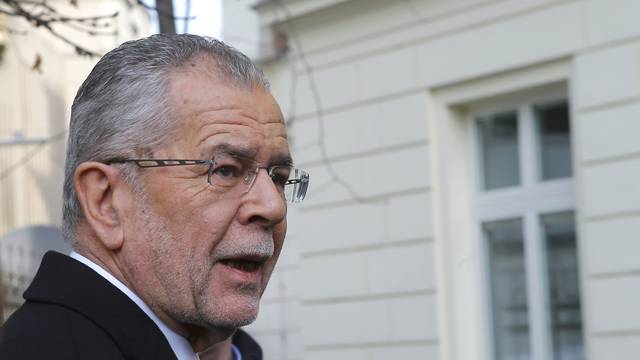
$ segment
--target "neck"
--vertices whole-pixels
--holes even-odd
[[[194,350],[198,353],[199,359],[204,360],[232,360],[232,337],[230,336],[220,340],[218,336],[214,335],[214,332],[208,332],[206,333],[189,339]]]
[[[194,325],[182,324],[176,321],[158,308],[154,302],[145,301],[143,297],[128,278],[120,269],[118,259],[108,252],[93,248],[82,246],[82,244],[78,244],[74,247],[74,251],[88,259],[112,275],[122,283],[135,294],[142,299],[154,314],[168,327],[183,337],[187,338],[195,352],[203,352],[199,359],[232,360],[231,337],[236,329],[222,328],[206,328]]]

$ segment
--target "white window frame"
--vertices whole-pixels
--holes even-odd
[[[473,171],[475,158],[469,134],[473,129],[469,120],[469,110],[483,104],[492,99],[494,106],[513,100],[559,91],[570,99],[576,98],[576,91],[571,80],[575,68],[571,58],[560,58],[470,78],[429,88],[425,94],[431,145],[432,182],[434,250],[438,289],[436,297],[439,305],[438,328],[439,356],[444,359],[455,360],[493,360],[489,344],[494,345],[489,337],[492,332],[491,324],[487,322],[486,282],[485,257],[481,250],[475,200],[477,188]],[[576,121],[574,104],[570,100],[572,162],[574,166],[574,180],[578,189],[582,187],[582,169],[576,165],[580,156],[580,123]],[[583,287],[589,276],[579,268],[585,353],[589,355],[591,346],[587,335],[591,332],[588,300]],[[574,211],[578,238],[578,264],[586,262],[586,254],[580,243],[580,234],[585,226],[579,198]]]
[[[474,160],[475,187],[474,200],[477,226],[475,236],[480,242],[481,257],[483,261],[484,302],[486,309],[484,321],[487,335],[486,340],[489,359],[495,359],[491,290],[491,285],[488,242],[482,231],[482,223],[518,218],[522,220],[526,277],[530,347],[532,359],[553,359],[553,354],[548,301],[548,285],[546,279],[546,256],[540,219],[542,215],[575,210],[575,186],[573,177],[548,180],[542,180],[537,134],[533,106],[561,101],[569,101],[565,91],[558,90],[541,94],[534,93],[504,102],[499,99],[477,105],[469,108],[467,120],[473,124],[469,140],[475,153]],[[483,190],[484,177],[478,126],[478,119],[483,116],[512,110],[517,111],[519,160],[520,168],[520,184],[513,187],[489,190]]]

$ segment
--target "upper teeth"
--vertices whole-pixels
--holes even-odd
[[[238,269],[243,271],[250,272],[254,271],[258,266],[259,265],[255,262],[251,261],[235,260],[230,260],[226,263],[230,266]]]

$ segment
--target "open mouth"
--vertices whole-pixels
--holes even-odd
[[[251,273],[257,271],[261,267],[262,263],[248,260],[230,259],[231,260],[226,260],[220,261],[224,264],[235,269],[245,272]]]

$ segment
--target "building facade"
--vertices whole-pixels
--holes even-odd
[[[307,199],[301,207],[290,210],[290,229],[282,259],[267,290],[258,321],[248,329],[262,342],[269,359],[370,359],[515,360],[634,359],[640,350],[640,256],[640,144],[636,134],[640,132],[640,2],[631,0],[405,0],[279,0],[250,2],[259,22],[254,45],[269,48],[258,56],[288,120],[293,153],[298,166],[309,169],[312,179]],[[242,30],[238,28],[224,28],[225,35]]]
[[[60,234],[63,173],[65,154],[65,143],[71,106],[75,94],[81,83],[91,70],[97,59],[78,55],[73,48],[44,29],[36,28],[17,17],[0,14],[0,124],[0,278],[4,293],[5,319],[22,301],[21,295],[31,281],[45,249],[65,249]],[[150,34],[151,26],[148,14],[141,8],[131,7],[119,0],[98,0],[80,1],[76,7],[67,1],[58,0],[47,2],[60,13],[72,17],[86,17],[119,13],[103,30],[111,35],[91,35],[77,27],[52,26],[62,35],[88,50],[102,54],[126,40]],[[39,11],[36,5],[28,4],[24,7]]]

